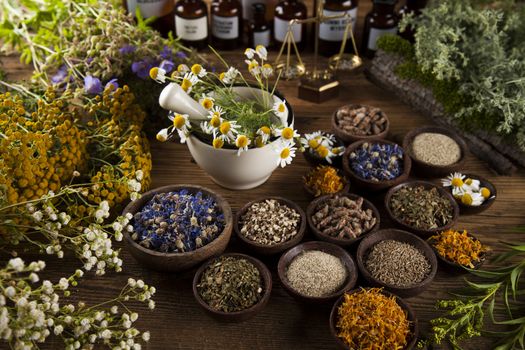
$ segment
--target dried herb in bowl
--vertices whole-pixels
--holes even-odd
[[[366,180],[377,182],[395,179],[403,173],[404,168],[403,161],[404,153],[402,148],[396,144],[372,143],[365,142],[349,155],[351,170],[358,176]]]
[[[375,288],[373,289],[364,289],[350,294],[348,293],[344,295],[344,300],[337,310],[337,320],[336,324],[337,336],[351,349],[355,350],[374,349],[380,350],[402,349],[407,345],[410,332],[410,325],[406,311],[396,302],[395,296],[387,296],[382,293],[380,289]]]
[[[437,188],[426,189],[424,186],[403,186],[393,193],[388,204],[394,216],[406,225],[423,230],[435,229],[446,225],[454,218],[454,209],[448,198],[440,193]]]
[[[480,241],[469,235],[467,231],[465,230],[461,232],[454,230],[447,230],[429,238],[429,241],[441,257],[451,262],[470,268],[475,268],[475,264],[481,262],[484,257],[482,256],[490,249],[486,246],[480,243]]]
[[[238,312],[250,308],[259,302],[262,298],[263,288],[261,274],[255,265],[246,259],[237,257],[225,256],[218,258],[214,261],[205,269],[197,286],[197,290],[201,298],[212,308],[218,311],[227,312]]]
[[[327,194],[331,194],[336,193],[342,191],[347,184],[346,179],[339,174],[337,169],[333,167],[329,166],[320,165],[309,172],[303,179],[305,185],[313,192],[316,197]]]
[[[223,230],[225,226],[224,216],[215,199],[200,192],[192,193],[185,189],[177,191],[157,194],[139,211],[134,215],[132,224],[134,229],[132,237],[139,244],[147,248],[161,252],[174,253],[193,251],[213,241]]]

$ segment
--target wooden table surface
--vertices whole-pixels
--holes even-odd
[[[72,292],[88,304],[95,304],[116,295],[129,277],[139,278],[156,287],[158,291],[154,298],[157,306],[153,312],[142,306],[136,308],[141,314],[136,326],[142,329],[151,331],[151,339],[146,349],[331,349],[336,347],[329,331],[328,320],[331,304],[315,306],[301,304],[288,295],[281,286],[276,274],[276,265],[278,257],[261,259],[271,268],[274,285],[269,303],[265,309],[253,319],[240,324],[220,323],[208,317],[193,298],[191,286],[194,270],[179,274],[154,272],[139,265],[123,247],[121,254],[124,262],[123,272],[97,277],[88,273],[84,279]],[[244,191],[227,190],[213,183],[207,175],[193,162],[186,146],[174,143],[162,143],[152,140],[151,145],[153,160],[153,187],[175,184],[194,184],[208,187],[224,196],[235,211],[247,202],[265,196],[283,196],[306,208],[309,201],[301,186],[301,179],[309,167],[300,153],[289,167],[276,170],[265,184],[255,189]],[[362,74],[355,77],[341,79],[341,92],[339,97],[321,104],[314,104],[297,98],[297,81],[283,82],[279,88],[293,107],[296,127],[300,133],[330,129],[330,116],[339,106],[350,103],[368,104],[381,108],[391,119],[391,135],[402,135],[413,128],[431,123],[427,118],[399,101],[395,96],[373,85]],[[469,155],[464,171],[481,175],[493,181],[498,190],[498,197],[495,203],[487,212],[474,216],[462,216],[456,228],[469,230],[474,233],[483,241],[498,250],[496,243],[501,240],[518,241],[524,237],[511,231],[516,227],[525,224],[525,174],[522,170],[514,177],[497,176],[482,162]],[[433,307],[436,300],[447,296],[447,292],[462,285],[462,277],[450,275],[440,271],[429,289],[420,295],[407,300],[416,312],[421,329],[428,330],[428,321],[437,315]],[[56,279],[74,272],[79,265],[75,258],[67,257],[63,260],[49,262],[48,267],[51,277]],[[14,57],[2,59],[11,78],[26,75],[30,68],[19,65]],[[491,349],[485,340],[471,344],[465,348]],[[363,193],[367,197],[383,208],[381,195]],[[62,348],[61,341],[51,339],[45,347]],[[232,238],[229,251],[243,251]],[[392,227],[382,211],[382,228]],[[230,56],[240,63],[242,59],[240,52]],[[360,23],[367,6],[360,10]],[[304,240],[312,240],[308,233]],[[352,187],[351,192],[360,190]]]

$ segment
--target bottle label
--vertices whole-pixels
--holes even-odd
[[[227,17],[212,15],[212,32],[213,36],[222,39],[237,39],[239,36],[239,18],[236,16],[231,17]]]
[[[340,18],[338,19],[330,19],[325,21],[320,24],[319,29],[319,38],[323,40],[330,41],[339,41],[339,42],[343,40],[345,30],[348,23],[348,19],[344,18]],[[323,10],[323,16],[336,16],[348,14],[352,20],[352,30],[354,30],[357,19],[357,7],[347,11],[339,11]],[[350,37],[350,33],[348,33],[348,38]]]
[[[253,13],[253,9],[252,5],[256,3],[262,3],[266,4],[266,0],[242,0],[243,19],[245,20],[252,21],[253,19],[254,14]]]
[[[262,45],[265,47],[269,47],[270,45],[270,40],[271,32],[269,29],[265,31],[255,32],[253,32],[253,44],[255,48],[258,45]]]
[[[368,38],[367,48],[374,51],[377,50],[377,40],[382,36],[388,34],[396,34],[397,32],[397,27],[393,27],[393,28],[386,29],[370,28],[369,39]]]
[[[288,30],[290,20],[285,20],[275,17],[274,20],[274,31],[275,39],[281,42],[285,42],[285,37]],[[294,40],[297,43],[301,42],[302,30],[302,25],[297,23],[292,26],[292,32]]]
[[[208,35],[207,15],[200,18],[192,19],[187,19],[176,15],[175,18],[175,24],[176,36],[184,40],[195,41],[206,39]]]
[[[137,6],[140,10],[142,17],[147,18],[155,16],[156,17],[161,17],[167,15],[171,13],[173,9],[173,2],[169,0],[127,0],[127,4],[128,12],[135,15],[136,10]]]

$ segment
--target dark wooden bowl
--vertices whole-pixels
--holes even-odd
[[[349,155],[355,150],[360,147],[365,143],[370,142],[367,140],[363,140],[354,143],[348,146],[343,157],[343,169],[345,173],[350,180],[352,184],[356,185],[356,187],[363,188],[364,190],[375,191],[380,191],[389,188],[407,180],[411,170],[411,159],[406,153],[404,149],[403,150],[404,155],[403,160],[403,173],[395,179],[377,182],[365,179],[360,177],[351,169]],[[374,143],[396,145],[393,142],[385,140],[373,140],[369,143]]]
[[[336,115],[339,109],[332,114],[331,122],[331,126],[333,131],[336,136],[346,144],[350,144],[359,141],[367,141],[381,139],[385,139],[390,129],[390,122],[388,117],[382,110],[381,112],[386,119],[386,124],[385,128],[381,133],[374,135],[368,135],[364,136],[352,134],[345,131],[338,125]],[[353,109],[357,109],[363,107],[369,107],[369,106],[357,104],[348,105]]]
[[[385,196],[384,203],[388,216],[398,225],[401,227],[424,237],[428,237],[438,232],[444,231],[451,228],[457,221],[459,217],[459,207],[456,201],[450,192],[441,186],[436,185],[432,183],[423,181],[410,181],[398,185],[390,189]],[[403,187],[415,187],[417,186],[422,186],[426,189],[437,188],[440,194],[448,199],[452,206],[453,210],[453,217],[446,225],[437,228],[424,230],[406,224],[396,217],[393,214],[389,204],[392,196],[396,191]]]
[[[371,287],[382,287],[391,292],[402,297],[411,297],[417,295],[426,290],[433,280],[437,272],[438,265],[436,256],[429,244],[422,239],[415,235],[405,231],[394,229],[383,229],[368,235],[360,242],[357,251],[356,258],[359,270],[361,274]],[[366,257],[371,248],[376,244],[385,240],[393,240],[410,244],[419,250],[428,260],[431,266],[431,270],[428,276],[421,282],[411,287],[404,288],[384,283],[372,276],[365,266]]]
[[[221,256],[230,257],[244,258],[256,266],[260,273],[263,286],[263,296],[259,302],[247,309],[235,312],[226,312],[217,310],[210,307],[201,297],[197,289],[197,287],[206,268],[212,264],[213,264],[217,257],[210,260],[201,266],[194,275],[193,284],[193,294],[198,304],[212,317],[220,321],[227,322],[241,322],[250,319],[258,313],[265,307],[269,300],[272,288],[272,277],[270,272],[266,266],[260,261],[248,255],[237,253],[228,253]]]
[[[407,318],[409,322],[410,332],[408,336],[407,344],[402,350],[409,350],[414,348],[417,341],[419,328],[417,318],[413,310],[408,303],[405,302],[402,298],[383,289],[382,293],[389,297],[394,296],[398,305],[407,313]],[[349,347],[342,339],[337,336],[338,332],[336,327],[338,316],[338,310],[344,300],[344,295],[342,295],[335,303],[331,310],[329,324],[331,333],[339,348],[347,350]],[[364,288],[359,288],[346,293],[351,294],[358,292]]]
[[[233,225],[236,235],[245,246],[254,253],[262,255],[269,255],[278,254],[298,244],[302,239],[304,235],[306,227],[306,216],[303,210],[295,203],[285,198],[281,197],[270,196],[258,199],[245,204],[236,214],[233,221]],[[241,228],[240,223],[241,218],[245,214],[249,207],[255,203],[261,202],[265,200],[269,200],[273,199],[297,211],[301,217],[297,234],[290,240],[272,245],[265,245],[250,240],[240,233]]]
[[[403,147],[412,160],[414,170],[419,176],[426,177],[441,177],[460,170],[464,165],[468,151],[468,147],[464,140],[456,133],[450,129],[437,126],[427,126],[413,129],[405,135],[403,142]],[[438,166],[423,162],[414,157],[412,150],[412,143],[415,137],[422,133],[439,133],[450,137],[458,144],[461,150],[461,155],[460,160],[453,164],[445,166]]]
[[[379,229],[380,225],[380,214],[377,208],[369,201],[365,198],[363,198],[363,203],[362,207],[364,210],[368,209],[372,210],[373,214],[376,218],[377,222],[372,228],[364,232],[359,236],[355,238],[339,238],[330,236],[323,233],[314,225],[312,218],[315,212],[316,207],[327,200],[336,196],[336,195],[349,197],[352,200],[356,200],[362,196],[348,193],[340,193],[338,194],[326,195],[318,197],[309,204],[306,211],[306,215],[309,227],[311,231],[318,239],[335,244],[342,247],[347,247],[362,239],[366,235]]]
[[[349,180],[342,170],[336,168],[338,175],[342,177],[346,183],[342,190],[336,193],[345,193],[349,192],[351,184]],[[316,196],[314,190],[309,187],[305,182],[304,177],[302,182],[304,191],[307,193],[310,198],[316,198],[320,196]],[[312,168],[306,173],[305,177],[311,172],[316,168]]]
[[[430,246],[434,252],[442,268],[446,271],[450,273],[459,274],[463,274],[467,272],[469,268],[457,263],[452,261],[446,258],[439,253],[435,247],[433,243],[436,241],[431,238],[430,237],[427,241]],[[489,252],[485,252],[480,255],[481,259],[473,263],[474,267],[473,269],[479,269],[487,259]],[[480,240],[468,232],[467,234],[468,236],[477,241]]]
[[[213,197],[224,214],[225,226],[222,232],[212,241],[206,245],[193,251],[180,253],[165,253],[146,248],[138,244],[130,235],[126,230],[123,231],[125,243],[131,254],[136,260],[149,268],[160,271],[164,271],[175,272],[189,269],[197,265],[210,257],[220,255],[226,248],[230,240],[233,224],[231,207],[223,197],[207,188],[195,185],[183,184],[178,185],[169,185],[151,190],[145,193],[138,199],[129,203],[124,209],[123,214],[129,213],[134,214],[141,210],[144,205],[151,200],[155,194],[175,191],[186,189],[191,193],[201,192],[206,195]]]
[[[278,264],[278,276],[285,290],[293,297],[300,301],[310,303],[322,303],[328,301],[334,300],[348,290],[352,289],[355,285],[357,280],[358,274],[357,268],[354,261],[349,253],[339,246],[330,243],[315,241],[310,241],[298,245],[289,250],[280,257]],[[347,279],[341,288],[337,291],[329,295],[322,297],[313,297],[305,295],[295,290],[288,282],[286,274],[288,267],[295,257],[304,252],[312,250],[318,250],[332,255],[338,257],[345,266],[348,273]]]
[[[489,189],[491,193],[491,197],[487,198],[481,205],[477,206],[471,206],[463,204],[460,199],[455,198],[460,210],[461,215],[472,215],[480,213],[486,210],[492,206],[497,197],[497,190],[494,184],[487,179],[483,177],[473,174],[462,174],[469,178],[476,179],[480,181],[480,187],[485,187]],[[452,187],[445,187],[449,191],[452,195]]]
[[[332,166],[338,168],[342,167],[342,159],[344,151],[340,156],[332,158],[332,164],[328,163],[325,158],[322,158],[315,154],[311,152],[310,147],[302,153],[305,159],[308,163],[314,167],[321,165],[325,165]],[[345,144],[341,140],[336,137],[336,141],[334,145],[336,147],[345,147]],[[323,135],[330,134],[327,132],[323,132],[322,131]]]

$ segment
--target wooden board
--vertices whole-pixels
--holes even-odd
[[[286,293],[280,284],[276,275],[276,259],[264,259],[273,272],[274,289],[266,309],[253,319],[241,324],[225,324],[212,320],[199,307],[192,295],[191,286],[194,270],[179,274],[159,273],[148,270],[139,265],[123,247],[121,254],[124,261],[124,270],[120,273],[111,273],[101,278],[88,273],[79,287],[73,288],[73,294],[88,304],[96,304],[116,295],[129,277],[144,279],[146,283],[156,286],[158,292],[155,299],[157,306],[153,312],[142,306],[137,307],[140,317],[137,326],[141,329],[151,331],[151,341],[144,349],[328,349],[336,347],[329,333],[328,320],[331,305],[313,306],[299,304]],[[152,140],[151,147],[153,158],[153,187],[184,183],[191,183],[208,187],[222,194],[235,210],[247,202],[263,196],[274,195],[283,196],[306,208],[308,199],[301,186],[301,178],[309,168],[302,155],[298,155],[291,166],[277,170],[265,184],[255,189],[246,191],[231,191],[218,186],[193,162],[185,145],[170,143],[162,143]],[[431,123],[422,115],[412,110],[393,95],[373,85],[362,75],[341,80],[342,86],[339,98],[320,104],[315,104],[297,99],[297,82],[283,82],[279,88],[293,107],[296,126],[300,133],[330,129],[330,116],[339,106],[349,103],[369,104],[380,108],[391,118],[391,135],[400,135],[415,127]],[[525,224],[525,174],[522,169],[515,177],[503,177],[494,175],[483,162],[470,156],[464,170],[490,178],[497,187],[499,196],[494,205],[486,212],[476,216],[461,216],[457,228],[470,230],[486,243],[495,246],[499,240],[514,241],[523,240],[524,236],[511,231],[517,226]],[[462,278],[449,275],[440,271],[431,287],[421,295],[407,300],[415,310],[423,330],[428,329],[428,321],[437,315],[434,310],[435,300],[448,296],[447,292],[462,285]],[[73,273],[79,264],[73,257],[67,256],[62,261],[51,260],[48,265],[50,277],[54,279]],[[19,65],[16,58],[3,58],[4,67],[12,77],[28,76],[29,68]],[[491,348],[485,339],[465,348],[487,349]],[[62,348],[61,340],[51,339],[44,348]],[[240,52],[227,55],[241,65],[243,58]],[[360,11],[360,24],[369,4],[364,3]],[[381,206],[381,198],[375,195],[370,198]],[[386,218],[383,214],[381,218],[384,227],[389,227]],[[233,241],[230,250],[235,251],[240,250]]]

